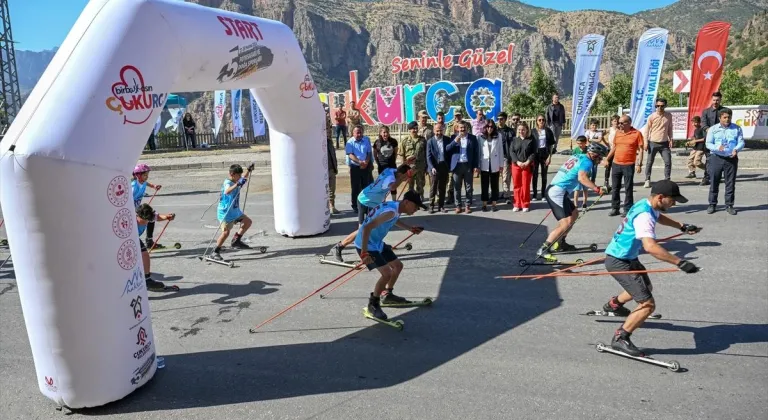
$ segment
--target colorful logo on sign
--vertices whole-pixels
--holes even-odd
[[[299,86],[300,93],[300,97],[306,99],[312,98],[315,94],[316,90],[315,84],[314,84],[310,75],[306,74],[303,82]]]
[[[108,109],[123,116],[123,124],[142,124],[149,120],[155,109],[163,107],[167,96],[165,93],[155,93],[153,86],[146,83],[142,74],[135,66],[127,65],[122,67],[119,74],[119,80],[112,85],[111,90],[112,95],[107,98],[105,103]]]
[[[143,327],[140,327],[137,333],[137,340],[136,345],[140,346],[140,349],[133,354],[133,357],[138,360],[142,358],[149,353],[149,351],[151,348],[151,342],[148,338],[148,335],[146,331]]]
[[[233,47],[229,52],[233,54],[231,61],[223,66],[217,79],[220,84],[232,80],[240,80],[260,70],[271,66],[274,56],[271,50],[264,46],[256,42],[242,47],[238,46]]]
[[[445,54],[442,48],[438,49],[436,55],[430,56],[426,50],[422,51],[420,57],[406,58],[398,56],[394,57],[391,62],[392,70],[392,74],[417,70],[442,69],[449,69],[456,65],[469,70],[475,67],[484,67],[494,65],[502,65],[511,64],[515,45],[514,43],[509,43],[506,49],[496,51],[492,50],[487,51],[483,48],[469,49],[463,51],[457,56],[449,54]],[[457,57],[457,61],[453,58]]]

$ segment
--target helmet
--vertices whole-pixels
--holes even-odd
[[[148,165],[143,163],[140,163],[135,166],[133,173],[134,175],[149,172],[151,171],[151,169]]]
[[[598,143],[593,142],[587,147],[587,152],[590,152],[596,154],[601,157],[605,158],[608,154],[609,152],[608,148],[603,145]]]

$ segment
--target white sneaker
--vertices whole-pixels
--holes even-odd
[[[516,207],[514,207],[512,211],[514,212],[518,212],[522,210],[521,209]]]
[[[650,180],[646,180],[644,184],[644,188],[651,188],[651,184]]]
[[[522,211],[524,212],[528,212],[531,210],[528,208],[523,208]]]

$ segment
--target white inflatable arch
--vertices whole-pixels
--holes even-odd
[[[294,33],[282,23],[171,0],[90,0],[0,144],[0,196],[23,311],[41,392],[61,405],[73,408],[99,406],[124,397],[153,378],[156,354],[129,182],[130,175],[169,92],[201,91],[250,88],[270,127],[275,229],[286,236],[308,236],[327,231],[330,221],[326,203],[327,167],[324,112]]]

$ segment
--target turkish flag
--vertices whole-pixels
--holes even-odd
[[[696,115],[701,115],[702,111],[711,105],[711,95],[719,89],[722,76],[728,38],[731,25],[727,22],[715,21],[704,25],[698,33],[695,50],[691,78],[691,85],[688,112],[687,138],[691,138],[693,133],[693,127],[689,119]]]

